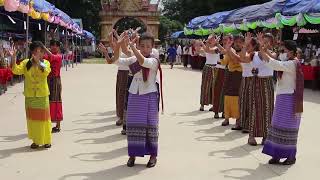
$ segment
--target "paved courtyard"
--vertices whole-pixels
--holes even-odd
[[[199,102],[201,72],[183,68],[178,66],[171,70],[168,66],[164,66],[165,115],[161,115],[159,149],[159,159],[157,167],[152,169],[144,168],[149,158],[138,158],[135,168],[127,168],[125,164],[127,160],[126,137],[119,134],[121,129],[115,126],[115,84],[117,67],[113,65],[91,64],[82,64],[62,72],[63,84],[64,116],[62,133],[53,135],[53,147],[49,150],[32,150],[28,147],[31,143],[26,137],[26,126],[24,110],[23,83],[10,87],[6,95],[0,96],[0,180],[118,180],[122,179],[129,180],[222,180],[226,179],[253,180],[314,180],[319,179],[320,161],[320,145],[319,141],[320,115],[320,91],[305,90],[305,110],[300,133],[298,159],[297,164],[291,167],[272,166],[265,164],[270,158],[261,153],[261,146],[253,147],[246,145],[247,136],[220,126],[222,120],[214,120],[212,112],[198,112]]]

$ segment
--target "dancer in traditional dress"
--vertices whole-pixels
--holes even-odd
[[[242,68],[239,62],[234,58],[241,50],[243,46],[244,42],[244,38],[241,36],[237,36],[233,38],[231,34],[224,38],[224,49],[220,49],[224,54],[224,58],[221,62],[222,65],[227,65],[228,69],[226,75],[224,85],[224,106],[225,120],[222,124],[222,126],[229,126],[229,119],[232,118],[236,119],[236,125],[238,128],[239,124],[240,113],[239,108],[239,94],[242,76]]]
[[[46,148],[51,148],[51,123],[49,101],[49,94],[50,94],[47,82],[47,78],[51,70],[49,61],[43,59],[45,49],[44,45],[40,42],[35,42],[31,43],[30,47],[31,55],[30,59],[23,60],[18,66],[16,63],[16,51],[13,47],[10,52],[12,59],[12,70],[14,74],[19,75],[24,75],[25,79],[24,88],[25,103],[27,122],[28,132],[28,136],[33,142],[31,148],[35,149],[42,145]]]
[[[211,44],[208,40],[206,44],[202,43],[202,48],[199,50],[201,54],[202,53],[206,55],[206,60],[205,65],[202,71],[202,78],[201,89],[200,102],[201,108],[200,106],[200,111],[204,111],[204,106],[208,106],[213,104],[212,99],[213,101],[213,92],[214,68],[217,64],[219,59],[220,59],[220,55],[218,51],[218,48]],[[212,108],[209,110],[211,111],[214,109]]]
[[[224,113],[224,88],[223,90],[225,79],[225,73],[226,66],[220,63],[223,60],[224,56],[223,54],[219,53],[219,58],[215,67],[214,66],[213,78],[214,76],[213,83],[212,89],[213,88],[212,93],[213,91],[212,100],[213,106],[214,118],[216,119],[220,118],[219,113],[223,113],[222,114],[221,118],[225,118]],[[214,36],[210,36],[208,41],[213,45],[219,45],[219,40],[218,38]],[[225,40],[229,37],[225,37],[224,41],[227,41]]]
[[[303,110],[303,102],[304,80],[300,62],[296,58],[297,47],[296,42],[289,40],[284,42],[285,51],[288,56],[289,61],[278,61],[271,58],[265,53],[262,53],[264,58],[262,58],[268,62],[266,65],[281,73],[278,73],[277,92],[275,110],[273,114],[271,127],[269,127],[269,133],[262,152],[273,157],[269,162],[271,164],[279,164],[281,159],[287,159],[281,164],[288,165],[295,164],[296,160],[298,134],[300,125],[301,117]],[[263,51],[266,52],[265,47]]]
[[[127,86],[128,81],[129,69],[127,66],[119,65],[118,66],[117,78],[116,85],[116,113],[119,118],[116,123],[117,126],[120,126],[124,124],[124,116],[125,102]],[[110,54],[110,49],[113,51],[115,47],[115,44],[118,38],[120,38],[115,29],[113,29],[108,35],[109,45],[111,45],[106,48],[102,43],[99,47],[105,57],[111,58],[113,54]],[[129,57],[131,56],[131,52],[127,51],[126,52],[127,48],[122,48],[121,55],[121,57]]]
[[[137,45],[139,50],[136,47],[131,41],[130,44],[130,48],[132,49],[134,56],[127,58],[120,58],[120,46],[127,41],[128,43],[128,37],[125,32],[117,43],[115,49],[115,57],[107,62],[112,63],[120,64],[128,66],[133,75],[133,80],[130,87],[129,93],[127,113],[127,127],[128,149],[129,159],[127,163],[128,168],[134,166],[136,157],[142,157],[146,155],[151,155],[150,159],[147,165],[150,168],[155,166],[157,162],[158,148],[158,143],[159,103],[159,92],[157,84],[157,73],[160,66],[159,60],[152,55],[152,51],[154,43],[154,39],[152,35],[148,33],[144,33],[140,37]]]
[[[243,51],[241,59],[245,62],[252,62],[253,66],[252,73],[256,76],[253,85],[254,89],[253,93],[253,97],[250,97],[249,108],[249,135],[248,144],[253,146],[257,145],[256,137],[263,137],[262,143],[263,145],[267,135],[269,125],[270,127],[274,104],[274,98],[273,75],[273,69],[267,66],[261,59],[261,55],[258,50],[259,49],[259,42],[261,42],[260,44],[264,43],[267,48],[268,46],[268,55],[275,57],[276,55],[271,52],[273,38],[269,35],[265,36],[261,33],[258,34],[259,41],[256,38],[252,38],[252,34],[247,32],[246,39],[246,46]],[[245,56],[245,54],[249,49],[249,54]]]
[[[63,116],[62,95],[62,88],[60,72],[62,64],[62,54],[60,54],[60,42],[56,40],[51,40],[50,43],[50,51],[47,51],[45,57],[50,63],[51,67],[51,72],[48,77],[48,82],[50,94],[49,98],[50,102],[50,106],[51,122],[57,123],[56,124],[56,126],[52,128],[52,133],[56,133],[60,132],[61,128],[61,121],[63,120]]]

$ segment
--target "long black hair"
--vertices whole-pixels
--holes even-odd
[[[29,60],[26,65],[27,70],[29,71],[32,66],[32,53],[38,48],[44,48],[44,46],[42,42],[38,41],[35,41],[31,43],[29,47],[30,51],[29,58]]]
[[[61,45],[60,41],[59,41],[55,39],[54,39],[50,41],[50,46],[56,46],[60,47]]]

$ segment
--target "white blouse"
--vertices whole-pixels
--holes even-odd
[[[267,66],[275,70],[276,71],[283,71],[283,73],[282,78],[277,81],[277,89],[276,87],[277,94],[293,94],[296,88],[296,66],[295,62],[291,60],[289,61],[280,61],[272,59],[270,59],[269,63],[266,63]]]
[[[242,69],[242,77],[252,77],[254,76],[252,72],[253,66],[252,62],[248,63],[241,63]]]
[[[215,54],[205,53],[206,55],[206,64],[211,65],[216,65],[217,64],[219,59],[220,59],[220,54],[214,53]]]
[[[260,57],[259,56],[258,52],[257,51],[254,55],[253,60],[253,67],[258,68],[258,77],[264,77],[273,76],[274,72],[275,71],[271,68],[267,66],[266,67],[266,62],[262,61]]]
[[[129,69],[129,67],[127,66],[119,65],[118,63],[118,70],[123,70],[128,71]],[[128,58],[128,56],[122,52],[121,51],[120,58]]]
[[[137,73],[134,75],[133,80],[129,89],[129,93],[135,94],[142,95],[158,91],[156,83],[157,79],[157,73],[159,64],[157,59],[153,58],[145,58],[144,60],[144,64],[142,64],[143,67],[151,69],[150,70],[148,80],[144,83],[143,77],[142,70],[141,70]],[[130,67],[129,66],[137,61],[137,59],[134,55],[133,57],[127,58],[119,58],[119,60],[115,63],[122,66]]]

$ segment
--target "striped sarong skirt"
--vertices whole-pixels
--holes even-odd
[[[49,97],[26,97],[25,100],[25,105],[27,122],[28,136],[35,144],[40,145],[51,144],[51,122],[49,104]]]
[[[243,77],[242,80],[240,88],[239,100],[240,114],[240,126],[245,130],[249,131],[249,121],[248,123],[249,117],[249,103],[253,101],[254,89],[254,81],[255,77]]]
[[[123,119],[124,109],[124,104],[126,96],[127,90],[128,77],[129,71],[125,70],[118,70],[117,76],[116,89],[116,110],[117,116],[121,119]]]
[[[127,129],[128,151],[128,155],[131,157],[137,156],[140,157],[147,155],[158,156],[158,125],[159,121],[158,102],[159,104],[158,98],[158,94],[156,91],[155,93],[151,93],[143,95],[129,94],[127,114]]]
[[[268,132],[268,136],[263,149],[263,153],[271,156],[277,159],[287,158],[291,158],[291,159],[296,157],[297,149],[297,141],[301,118],[301,114],[295,114],[295,98],[293,94],[281,94],[276,97],[275,109],[273,114],[271,127],[270,127]]]
[[[213,75],[214,67],[209,65],[205,65],[203,69],[202,76],[201,91],[200,100],[200,104],[204,106],[205,105],[210,105],[212,104],[213,88]]]
[[[253,84],[254,90],[254,94],[252,99],[248,102],[249,108],[249,130],[250,136],[255,137],[267,137],[268,129],[271,123],[272,116],[274,107],[274,89],[273,78],[271,77],[262,78],[260,77],[256,77]]]
[[[224,92],[223,90],[225,78],[225,69],[215,68],[214,69],[214,73],[213,90],[213,112],[217,113],[224,112]]]
[[[54,122],[58,122],[63,120],[63,115],[62,96],[62,89],[61,78],[59,77],[49,77],[48,80],[48,84],[50,92],[49,101],[50,99],[50,107],[51,121]]]
[[[129,74],[128,77],[127,87],[125,95],[124,103],[124,107],[123,122],[123,129],[126,130],[127,115],[128,99],[129,95],[129,91],[133,78],[133,76]]]

